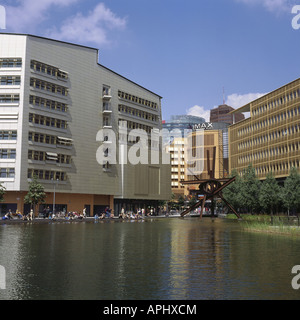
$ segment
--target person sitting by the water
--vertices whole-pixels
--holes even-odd
[[[34,216],[33,211],[33,209],[31,209],[29,215],[28,219],[32,221],[33,219],[33,214]]]
[[[95,220],[98,220],[99,218],[98,214],[96,213],[94,217]]]
[[[105,209],[105,213],[106,217],[110,217],[110,211],[109,207],[106,207]]]
[[[81,220],[83,219],[83,215],[80,210],[78,214],[77,213],[77,218]]]
[[[130,215],[130,219],[135,219],[135,215],[134,217],[133,212],[131,212]]]
[[[20,219],[24,218],[23,217],[23,216],[19,210],[17,208],[16,213],[17,217]]]

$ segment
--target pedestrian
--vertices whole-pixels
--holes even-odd
[[[121,212],[121,216],[124,220],[125,216],[125,211],[123,207],[122,207]]]
[[[84,208],[83,211],[83,218],[86,218],[86,208]]]
[[[33,213],[34,215],[33,210],[34,209],[31,209],[29,215],[29,220],[31,220],[32,222],[33,218]]]

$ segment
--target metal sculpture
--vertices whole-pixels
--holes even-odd
[[[214,215],[214,197],[220,197],[230,210],[240,219],[242,218],[240,216],[224,197],[223,198],[222,190],[230,184],[235,181],[235,177],[230,178],[216,179],[215,176],[215,166],[216,150],[215,146],[213,149],[213,166],[211,171],[210,169],[209,150],[207,150],[207,163],[208,173],[210,178],[205,180],[201,180],[196,176],[194,177],[198,180],[188,181],[182,181],[183,184],[195,184],[200,182],[198,193],[196,194],[204,197],[195,204],[181,213],[181,217],[183,217],[190,212],[201,206],[200,218],[202,218],[204,208],[206,200],[211,200],[211,212],[212,218]]]

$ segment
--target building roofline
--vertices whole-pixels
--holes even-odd
[[[30,34],[16,33],[10,33],[0,32],[0,34],[7,35],[26,36],[30,37],[37,38],[45,40],[57,42],[70,45],[76,46],[80,47],[97,51],[98,56],[99,54],[99,49],[92,47],[82,45],[64,41],[35,35]],[[98,65],[113,73],[122,78],[130,82],[155,95],[162,99],[163,97],[146,88],[131,80],[127,78],[108,68],[101,64],[97,61],[97,65]]]
[[[49,38],[41,36],[29,34],[17,33],[10,33],[0,32],[0,36],[1,34],[6,35],[12,35],[21,36],[25,36],[42,39],[45,40],[57,42],[66,44],[76,46],[93,50],[97,50],[95,51],[99,52],[99,49],[92,47],[82,45],[65,41]]]
[[[250,112],[250,104],[260,99],[262,99],[278,90],[282,89],[287,86],[293,84],[295,82],[300,80],[300,78],[298,78],[278,88],[273,90],[266,94],[254,100],[253,100],[245,105],[241,107],[230,112],[228,112],[232,114],[237,113],[246,112]]]
[[[121,75],[105,66],[99,63],[96,63],[101,67],[102,67],[107,70],[124,79],[132,83],[149,92],[152,94],[153,94],[157,96],[161,99],[163,99],[163,97],[146,88],[135,82],[129,79],[124,76]]]

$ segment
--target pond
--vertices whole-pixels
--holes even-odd
[[[300,291],[293,289],[290,282],[294,276],[291,272],[294,265],[300,265],[300,239],[278,235],[261,234],[243,231],[238,220],[230,221],[224,219],[198,218],[150,218],[142,221],[56,222],[51,222],[42,224],[34,223],[0,225],[0,265],[4,267],[6,272],[6,289],[0,291],[0,299],[21,300],[63,299],[96,300],[151,300],[256,299],[300,299]]]

